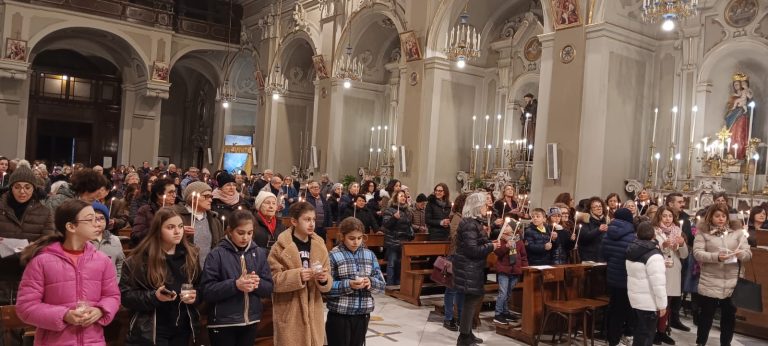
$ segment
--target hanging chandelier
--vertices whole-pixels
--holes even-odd
[[[232,0],[230,0],[229,13],[229,22],[227,30],[226,55],[222,64],[223,78],[224,79],[220,86],[217,87],[215,100],[222,103],[223,108],[228,108],[230,104],[237,100],[236,91],[231,85],[228,78],[231,72],[232,66],[240,50],[230,54],[230,42],[232,22],[232,17],[233,13],[232,8]]]
[[[351,16],[348,24],[349,28],[348,40],[348,44],[345,51],[345,54],[339,57],[335,64],[336,69],[335,78],[343,81],[343,86],[347,89],[351,87],[351,81],[362,81],[363,71],[363,63],[359,62],[357,58],[353,57],[353,49],[351,45],[352,35],[352,25]]]
[[[264,89],[266,94],[271,95],[274,100],[279,99],[281,95],[286,95],[288,87],[288,82],[282,73],[279,63],[277,63],[273,71],[269,75]]]
[[[276,29],[276,39],[278,40],[278,44],[276,45],[274,58],[275,60],[275,67],[268,76],[264,90],[267,95],[271,95],[273,100],[276,100],[287,93],[288,87],[288,82],[282,73],[279,61],[280,59],[279,52],[282,44],[281,39],[282,0],[278,2],[277,12]]]
[[[475,59],[480,56],[480,35],[474,26],[469,23],[468,2],[459,18],[459,23],[449,31],[446,43],[445,52],[450,60],[456,61],[457,67],[462,68],[466,65],[467,60]]]
[[[662,22],[662,29],[669,32],[675,28],[675,21],[683,20],[689,17],[697,15],[698,11],[698,0],[643,0],[642,14],[642,18],[645,23],[653,23]]]

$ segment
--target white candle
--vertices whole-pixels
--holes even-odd
[[[384,147],[385,147],[389,144],[388,139],[388,126],[385,125],[384,128]]]
[[[753,121],[755,102],[753,101],[751,101],[748,106],[750,107],[750,112],[749,129],[747,143],[749,143],[749,142],[752,137]]]
[[[654,111],[654,118],[652,134],[652,144],[655,143],[655,139],[657,126],[658,108],[655,108]]]
[[[483,147],[487,146],[488,142],[487,143],[488,135],[488,129],[489,115],[486,115],[485,118],[485,127],[484,142]]]
[[[534,145],[530,144],[528,146],[528,160],[526,161],[531,161],[532,151],[533,146]]]
[[[479,153],[479,145],[475,145],[475,151],[473,167],[474,166],[473,172],[474,170],[474,174],[477,174],[477,161]]]
[[[501,116],[499,113],[497,116],[497,137],[495,143],[497,146],[498,149],[501,145],[501,141],[500,143],[502,130],[501,123]]]
[[[656,160],[656,165],[654,179],[654,186],[658,186],[658,171],[659,167],[660,153],[657,152],[654,156],[654,157]]]
[[[755,183],[757,179],[757,166],[760,155],[756,153],[753,155],[754,163],[754,172],[752,184],[752,193],[754,193],[755,189]]]
[[[676,164],[675,169],[675,176],[674,187],[678,186],[677,185],[679,173],[679,168],[681,156],[680,152],[675,155]]]
[[[113,203],[116,198],[114,197],[112,197],[110,201],[109,212],[110,218],[114,218],[112,216],[112,209]]]
[[[372,158],[373,148],[373,140],[375,128],[372,125],[371,130],[370,140],[369,149],[370,147],[369,154],[368,168],[370,171]]]
[[[672,144],[676,143],[676,134],[677,116],[678,110],[677,106],[676,106],[672,108],[673,118],[673,123],[671,135],[671,142]]]
[[[476,144],[475,136],[476,134],[476,126],[475,128],[476,122],[476,117],[474,114],[472,117],[472,148],[474,148]]]
[[[166,194],[163,195],[163,200],[162,207],[165,207]]]
[[[697,106],[693,106],[692,111],[691,121],[690,140],[691,145],[693,145],[694,141],[695,125],[696,117],[698,109],[698,107]]]
[[[735,159],[736,157],[739,146],[738,143],[737,143],[733,145],[733,150],[734,154],[733,155]]]

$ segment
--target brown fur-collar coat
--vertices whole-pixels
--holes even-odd
[[[322,263],[324,269],[328,274],[328,280],[325,285],[321,285],[313,279],[304,284],[301,279],[302,264],[298,249],[293,240],[293,229],[289,228],[279,235],[269,254],[268,261],[271,268],[274,285],[273,296],[274,345],[320,346],[324,344],[325,334],[324,311],[322,294],[331,290],[333,279],[330,274],[329,259],[328,253],[322,238],[315,234],[311,235],[310,263],[317,261]]]

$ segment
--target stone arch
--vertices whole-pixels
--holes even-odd
[[[375,3],[372,5],[361,9],[352,13],[349,20],[345,23],[338,41],[334,50],[334,56],[337,57],[343,54],[346,47],[346,42],[348,42],[348,36],[350,31],[349,24],[351,23],[358,22],[358,27],[352,32],[363,33],[368,26],[374,24],[372,23],[367,25],[362,29],[360,29],[360,20],[370,16],[382,15],[390,19],[394,23],[396,31],[400,33],[407,31],[406,23],[401,16],[386,5],[379,3]]]
[[[187,67],[192,67],[200,73],[215,86],[219,84],[222,76],[221,77],[220,69],[217,65],[221,58],[224,52],[220,50],[213,51],[204,49],[185,49],[183,54],[176,54],[174,57],[170,66],[170,70],[173,70],[179,63]]]
[[[436,14],[427,29],[425,49],[425,56],[435,56],[440,51],[441,43],[444,47],[445,41],[445,37],[450,25],[454,23],[469,0],[443,0],[437,8]],[[550,15],[550,6],[548,0],[541,0],[544,32],[544,33],[553,32]],[[483,36],[483,40],[487,39],[487,30],[484,26]]]
[[[299,31],[295,31],[288,34],[281,40],[277,54],[281,66],[284,66],[286,62],[285,57],[286,53],[292,51],[287,48],[293,49],[298,42],[303,41],[310,45],[312,51],[317,54],[318,50],[314,41],[310,34],[305,31]],[[268,71],[275,67],[273,62]]]
[[[70,29],[93,30],[113,35],[121,39],[123,44],[127,45],[130,49],[132,54],[123,54],[127,68],[126,71],[131,70],[137,78],[143,77],[147,78],[150,76],[151,60],[148,55],[148,52],[143,51],[134,39],[122,31],[106,25],[106,22],[90,20],[80,17],[77,23],[71,21],[67,21],[47,26],[32,36],[29,40],[30,61],[35,54],[47,48],[41,46],[45,39],[65,30]],[[142,64],[141,70],[135,70],[138,68],[132,62],[137,56]]]
[[[532,92],[538,99],[538,87],[540,84],[540,75],[537,73],[530,72],[522,75],[516,79],[509,88],[508,98],[513,100],[517,97],[522,98],[523,93]],[[532,88],[530,86],[536,86]]]

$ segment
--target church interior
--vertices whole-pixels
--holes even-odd
[[[768,119],[763,112],[768,96],[760,78],[768,73],[768,1],[757,0],[0,0],[0,125],[0,156],[44,162],[50,167],[79,164],[104,167],[159,165],[242,172],[247,176],[274,171],[293,178],[304,191],[307,181],[359,182],[371,180],[381,189],[395,179],[408,187],[414,197],[444,182],[453,197],[481,189],[502,201],[506,184],[513,186],[515,204],[527,220],[537,207],[547,210],[561,193],[569,193],[573,200],[617,193],[618,201],[637,201],[637,206],[665,205],[672,193],[682,196],[691,221],[723,195],[731,209],[729,218],[744,222],[748,210],[768,203]],[[443,290],[417,271],[431,270],[436,254],[414,246],[416,262],[429,262],[429,267],[417,267],[403,251],[400,288],[377,296],[366,338],[366,345],[451,345],[459,334],[443,328]],[[528,283],[517,283],[509,303],[521,323],[494,324],[492,300],[483,300],[475,335],[485,339],[484,345],[535,344],[547,303],[544,275],[525,272]],[[768,341],[768,312],[738,308],[732,345],[759,345]],[[610,345],[605,336],[606,311],[595,308],[584,312],[584,328],[572,333],[562,322],[560,336]],[[754,270],[768,261],[768,236],[758,236],[749,268],[740,267],[740,276],[762,284],[762,300],[768,302],[768,277]],[[678,345],[699,344],[691,316],[681,317],[692,330],[671,332]],[[717,321],[708,339],[711,345],[720,335]],[[594,263],[584,273],[599,271]],[[496,297],[497,283],[488,294]]]

